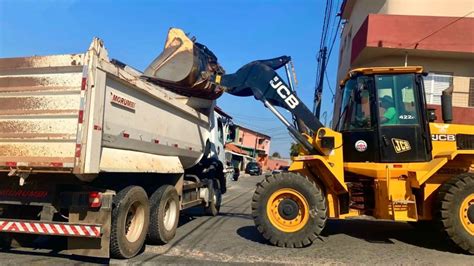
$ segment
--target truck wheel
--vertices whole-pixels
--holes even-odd
[[[174,238],[178,225],[180,208],[179,197],[175,187],[170,185],[163,185],[154,192],[150,199],[151,205],[151,212],[150,225],[148,235],[149,242],[155,244],[165,244]]]
[[[327,218],[327,210],[325,198],[321,189],[316,183],[303,176],[293,173],[279,173],[279,174],[267,176],[257,187],[252,199],[252,215],[258,231],[272,244],[282,247],[301,247],[310,245],[318,236],[324,228]]]
[[[474,254],[474,174],[465,173],[454,177],[440,187],[437,197],[437,205],[435,211],[435,218],[438,225],[442,230],[443,233],[459,247],[465,251]]]
[[[114,197],[113,202],[110,248],[111,256],[115,258],[130,258],[135,256],[142,248],[145,241],[149,223],[149,216],[150,214],[148,198],[146,193],[141,187],[135,186],[130,186],[123,189]]]
[[[213,216],[217,216],[219,212],[222,200],[222,195],[220,186],[220,182],[216,179],[210,181],[212,182],[209,188],[209,192],[212,193],[212,198],[207,207],[205,207],[205,214]]]

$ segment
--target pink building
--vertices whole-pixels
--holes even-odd
[[[289,167],[290,163],[291,163],[291,159],[277,158],[276,158],[273,157],[268,159],[267,168],[269,170],[277,170],[281,168],[279,167]]]
[[[243,169],[248,161],[253,160],[259,162],[263,169],[267,169],[268,160],[270,149],[271,137],[264,134],[239,125],[235,125],[233,132],[229,136],[227,147],[231,147],[235,146],[239,149],[234,148],[230,151],[234,152],[234,156],[233,160],[240,165],[240,168]],[[239,158],[239,154],[242,154],[241,158]]]

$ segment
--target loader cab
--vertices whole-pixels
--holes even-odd
[[[349,162],[380,162],[385,163],[422,162],[431,160],[431,143],[424,96],[421,68],[415,67],[411,68],[367,68],[351,71],[348,77],[341,85],[342,93],[342,99],[340,113],[340,118],[336,126],[338,131],[343,134],[343,141],[344,161]]]

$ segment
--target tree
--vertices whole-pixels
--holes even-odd
[[[292,143],[290,147],[290,156],[297,156],[299,155],[300,145],[301,144],[296,143]]]
[[[274,152],[272,155],[272,157],[277,158],[281,158],[281,156],[278,152]]]

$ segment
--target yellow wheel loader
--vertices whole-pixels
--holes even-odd
[[[328,218],[342,219],[366,214],[375,218],[410,222],[433,221],[445,236],[466,252],[474,254],[474,126],[452,124],[452,97],[447,89],[442,96],[443,123],[435,123],[435,111],[427,109],[423,84],[423,67],[381,67],[361,68],[350,71],[340,87],[343,95],[339,119],[335,120],[334,129],[324,127],[320,122],[295,94],[288,65],[292,58],[285,56],[274,59],[255,61],[244,66],[233,74],[215,76],[213,81],[234,96],[254,96],[282,121],[301,146],[299,155],[292,158],[290,172],[268,176],[258,184],[252,199],[252,215],[259,232],[272,244],[283,247],[303,247],[311,244],[323,230]],[[275,106],[287,109],[293,116],[293,122],[286,119]],[[276,69],[286,67],[287,81],[278,75]]]

